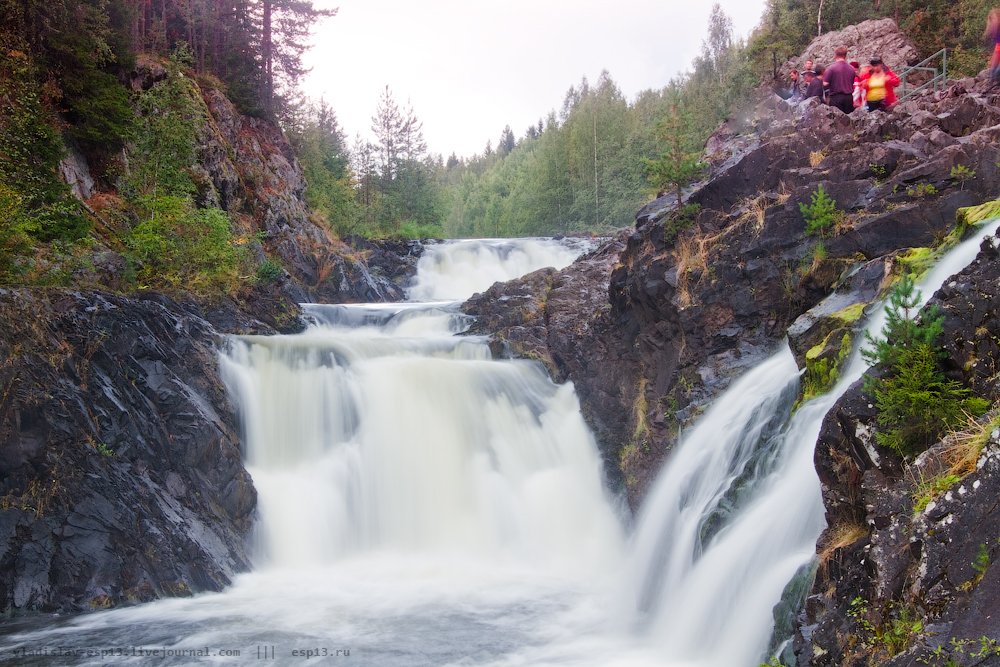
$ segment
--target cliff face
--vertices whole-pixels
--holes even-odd
[[[91,293],[0,290],[0,444],[0,608],[5,612],[91,609],[221,588],[249,564],[245,540],[251,525],[256,494],[242,463],[232,409],[214,370],[220,336],[195,312],[160,296],[137,299]]]
[[[851,388],[828,414],[817,445],[816,461],[823,487],[829,527],[820,540],[821,567],[803,616],[797,651],[802,665],[944,665],[949,658],[956,664],[996,664],[1000,646],[1000,581],[993,563],[1000,554],[997,495],[1000,491],[1000,424],[994,410],[936,444],[911,463],[874,442],[875,413],[859,382]],[[944,340],[950,376],[966,383],[974,393],[995,403],[1000,396],[998,332],[1000,328],[1000,237],[986,238],[975,262],[948,281],[932,300],[945,316]],[[892,629],[899,635],[890,642],[884,639]]]

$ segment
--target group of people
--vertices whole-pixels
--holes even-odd
[[[792,103],[815,97],[849,114],[856,108],[864,106],[868,111],[883,111],[895,104],[896,98],[894,90],[900,83],[900,78],[877,56],[871,58],[868,64],[863,66],[857,61],[847,62],[848,51],[846,47],[837,47],[834,62],[825,68],[815,66],[814,60],[805,60],[805,67],[801,73],[793,68],[790,73],[790,83],[781,95]]]

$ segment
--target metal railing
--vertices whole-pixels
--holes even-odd
[[[935,92],[942,86],[947,79],[947,49],[942,49],[913,66],[903,68],[898,74],[901,80],[898,102],[902,102],[917,93],[932,87]],[[908,87],[908,75],[922,73],[930,73],[930,79],[913,87]],[[931,65],[931,61],[940,58],[941,69]]]

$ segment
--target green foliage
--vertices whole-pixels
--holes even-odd
[[[901,352],[919,345],[933,346],[943,330],[943,316],[936,307],[923,312],[918,320],[916,311],[922,297],[911,276],[905,274],[891,291],[886,309],[886,321],[878,339],[866,333],[866,340],[870,347],[861,351],[865,358],[872,365],[881,365],[891,368],[898,368],[902,365]]]
[[[246,259],[245,246],[237,244],[231,233],[229,220],[225,212],[217,209],[197,209],[189,199],[176,196],[145,197],[140,203],[142,221],[125,236],[126,257],[133,269],[140,287],[151,287],[173,289],[186,289],[198,294],[207,295],[234,291],[239,285],[239,271]]]
[[[256,279],[257,284],[271,284],[276,282],[283,277],[285,270],[281,263],[266,257],[257,268]]]
[[[799,202],[799,208],[804,219],[807,233],[825,238],[844,214],[837,208],[836,203],[826,192],[821,184],[811,196],[809,204]]]
[[[990,555],[986,544],[980,544],[980,546],[975,559],[972,565],[975,572],[980,579],[984,576],[991,562]]]
[[[854,621],[858,629],[857,636],[862,646],[875,652],[877,657],[898,655],[908,649],[924,631],[923,623],[910,608],[900,605],[891,605],[885,621],[877,624],[871,621],[868,604],[863,598],[857,597],[849,605],[848,614]]]
[[[127,146],[128,168],[119,184],[122,193],[133,200],[148,196],[190,196],[196,189],[190,170],[196,159],[196,143],[198,130],[205,121],[205,114],[199,94],[193,82],[182,74],[176,63],[170,63],[166,78],[139,94],[136,103],[138,113],[136,136]]]
[[[883,375],[866,379],[866,390],[873,395],[878,412],[877,422],[880,428],[876,435],[878,442],[904,456],[913,456],[924,450],[946,431],[962,422],[967,414],[979,415],[987,409],[988,403],[982,399],[969,396],[969,390],[956,381],[946,378],[940,368],[941,352],[935,343],[943,329],[943,318],[936,309],[927,310],[919,319],[912,319],[921,297],[909,277],[905,275],[890,296],[886,322],[879,340],[867,335],[871,347],[862,351],[866,359],[883,367]]]
[[[960,183],[960,190],[964,190],[964,186],[966,182],[975,178],[976,172],[970,169],[965,165],[961,164],[955,164],[950,171],[950,177]]]
[[[438,239],[443,238],[444,234],[443,228],[439,225],[431,224],[423,225],[413,222],[404,222],[400,226],[396,234],[399,238],[415,240],[424,239]]]
[[[682,189],[703,173],[705,167],[701,160],[701,143],[698,136],[693,130],[693,122],[689,111],[680,104],[679,94],[675,94],[676,99],[672,102],[667,114],[657,125],[657,134],[664,148],[657,159],[644,159],[647,177],[652,185],[658,189],[672,191],[675,196],[678,209],[682,206]]]
[[[983,635],[975,639],[960,639],[953,636],[948,643],[936,647],[929,655],[917,658],[918,662],[935,667],[960,667],[966,663],[965,658],[971,658],[979,660],[993,656],[1000,656],[1000,642],[990,637]],[[985,664],[978,662],[974,664]]]
[[[71,195],[68,188],[58,177],[58,165],[66,150],[55,127],[56,121],[44,106],[40,90],[35,81],[32,64],[24,54],[0,52],[0,181],[6,190],[3,195],[11,207],[3,222],[6,228],[0,231],[5,253],[24,252],[33,244],[24,241],[76,241],[87,234],[90,224],[78,202]]]
[[[305,199],[310,208],[335,233],[341,237],[361,233],[361,211],[355,195],[345,138],[334,113],[324,102],[308,110],[302,128],[291,136],[307,184]]]
[[[691,203],[682,205],[679,209],[675,209],[666,219],[663,224],[663,238],[665,243],[671,243],[675,240],[679,233],[693,224],[700,210],[700,205],[696,203]]]
[[[907,196],[918,199],[930,196],[937,195],[937,187],[930,183],[920,183],[918,184],[907,188],[906,191]]]

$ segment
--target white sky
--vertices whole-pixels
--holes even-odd
[[[340,7],[337,15],[317,26],[312,49],[305,58],[312,71],[304,83],[309,98],[324,98],[332,106],[351,143],[358,132],[367,137],[383,89],[387,85],[398,103],[411,105],[422,125],[430,153],[468,155],[482,152],[488,140],[494,146],[507,123],[519,140],[529,126],[561,106],[566,91],[584,76],[594,83],[604,68],[630,101],[640,90],[661,88],[677,73],[687,70],[705,38],[712,0],[502,0],[314,0],[317,7]],[[759,21],[766,0],[719,0],[724,11],[733,19],[735,35],[746,37]]]

